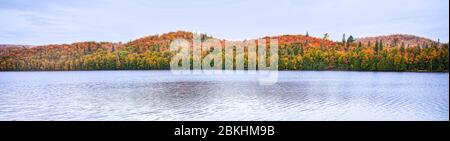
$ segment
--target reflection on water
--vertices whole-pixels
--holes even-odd
[[[278,82],[274,85],[259,85],[258,79],[251,75],[172,75],[170,71],[79,71],[75,72],[0,72],[0,120],[449,120],[449,73],[407,73],[385,72],[332,72],[280,71]]]

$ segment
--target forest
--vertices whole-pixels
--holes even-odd
[[[287,35],[266,37],[262,37],[266,39],[272,38],[278,40],[279,45],[278,54],[279,58],[278,65],[279,70],[328,70],[363,71],[448,71],[449,63],[448,43],[443,43],[432,41],[415,44],[397,38],[391,42],[386,42],[384,38],[379,40],[375,38],[371,41],[359,41],[351,36],[347,38],[343,35],[342,41],[330,41],[327,34],[322,37],[310,37],[307,32],[305,35]],[[170,42],[179,38],[192,40],[194,32],[178,31],[158,35],[154,35],[145,37],[125,43],[99,42],[81,42],[69,44],[49,45],[30,47],[0,47],[0,71],[60,71],[83,70],[161,70],[170,69],[170,59],[178,52],[170,51],[169,48]],[[214,38],[205,34],[201,34],[202,40]],[[244,52],[245,59],[244,64],[248,65],[249,56]],[[202,52],[202,56],[206,56],[210,52]]]

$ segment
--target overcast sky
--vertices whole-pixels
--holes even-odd
[[[207,0],[163,0],[157,1],[151,0],[19,0],[0,0],[0,44],[17,44],[40,45],[54,43],[69,43],[81,41],[101,41],[126,42],[139,37],[179,30],[184,30],[205,33],[220,38],[234,40],[250,39],[268,35],[293,34],[304,34],[308,31],[311,36],[322,37],[324,33],[329,33],[332,40],[340,40],[343,33],[357,37],[383,35],[397,33],[412,34],[447,42],[449,38],[449,0],[443,0],[309,0]]]

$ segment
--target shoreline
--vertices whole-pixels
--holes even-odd
[[[299,71],[310,72],[308,71],[325,72],[397,72],[401,73],[401,72],[420,73],[449,73],[449,70],[441,71],[379,71],[361,70],[276,70],[279,71],[292,71],[294,72]],[[0,72],[80,72],[87,71],[85,72],[96,71],[172,71],[169,69],[151,69],[147,70],[32,70],[20,71],[22,70],[16,71],[6,71],[0,70]],[[250,71],[248,70],[221,70],[224,71]],[[220,71],[218,70],[212,70],[215,71]],[[193,71],[195,70],[191,70],[189,71]],[[259,71],[261,70],[257,70],[255,71]]]

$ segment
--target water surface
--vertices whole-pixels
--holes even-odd
[[[449,120],[449,73],[371,72],[304,71],[280,71],[278,81],[275,85],[260,86],[257,77],[252,75],[174,75],[169,71],[69,71],[67,72],[0,72],[0,120],[264,120],[411,120]]]

